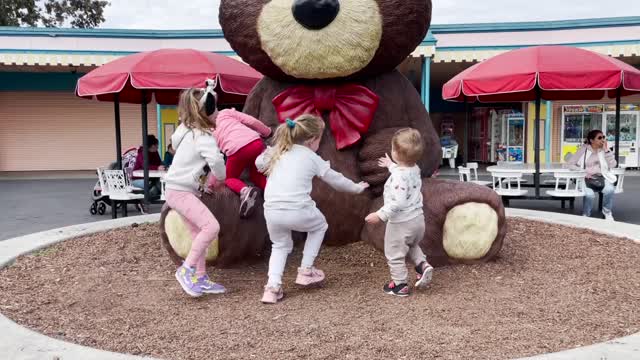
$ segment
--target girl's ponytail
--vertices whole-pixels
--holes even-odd
[[[322,119],[314,115],[306,114],[300,116],[294,120],[287,118],[285,122],[278,126],[275,132],[273,140],[274,148],[274,152],[272,156],[269,160],[266,167],[265,174],[269,176],[277,162],[283,154],[290,150],[294,144],[301,144],[308,140],[321,137],[324,126]]]

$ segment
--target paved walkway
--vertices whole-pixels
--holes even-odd
[[[60,227],[110,219],[110,207],[105,215],[90,215],[89,210],[91,203],[91,194],[96,179],[44,179],[42,180],[4,180],[0,182],[0,240]],[[627,176],[625,180],[625,194],[615,196],[614,217],[619,221],[640,224],[640,211],[637,211],[640,200],[640,176]],[[544,211],[571,213],[571,210],[562,210],[559,201],[512,200],[509,205],[514,208],[523,208]],[[455,170],[442,168],[440,177],[450,179],[458,179]],[[574,214],[579,214],[582,204],[582,200],[576,200]],[[153,204],[150,208],[151,213],[160,212],[161,206]],[[487,172],[481,171],[480,178],[490,180]],[[129,215],[137,215],[137,211],[130,207]]]
[[[96,179],[45,179],[41,180],[0,180],[0,240],[65,226],[111,219],[109,206],[105,215],[90,215],[89,210],[91,203],[91,195]],[[151,213],[160,211],[161,207],[153,204],[150,208]],[[138,215],[131,205],[129,211],[129,215]]]

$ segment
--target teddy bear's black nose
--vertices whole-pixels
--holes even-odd
[[[336,17],[339,11],[340,5],[338,0],[295,0],[292,6],[293,15],[297,22],[308,29],[315,30],[321,29],[329,25]]]

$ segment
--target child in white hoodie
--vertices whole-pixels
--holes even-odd
[[[217,113],[215,103],[215,94],[211,85],[206,90],[193,88],[182,92],[178,109],[181,123],[171,138],[175,151],[173,162],[165,178],[166,186],[166,203],[189,223],[193,233],[193,241],[191,249],[182,266],[176,271],[175,276],[185,292],[191,296],[196,297],[206,293],[218,294],[227,291],[222,285],[212,282],[206,274],[205,256],[210,243],[218,236],[220,225],[212,213],[198,198],[199,177],[204,173],[203,169],[207,164],[217,181],[215,187],[224,186],[225,174],[225,166],[224,159],[211,132],[211,128],[215,128],[215,117]]]

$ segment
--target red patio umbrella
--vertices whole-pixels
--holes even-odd
[[[120,102],[141,104],[144,157],[145,195],[149,193],[146,185],[148,181],[147,134],[147,105],[155,95],[156,103],[167,105],[177,104],[180,91],[192,87],[205,87],[205,79],[214,79],[220,103],[241,103],[262,76],[261,74],[246,64],[226,56],[209,52],[190,49],[161,49],[153,51],[138,53],[123,57],[103,65],[80,78],[77,83],[76,95],[80,97],[114,102],[117,156],[118,167],[121,167],[121,144],[119,106]]]
[[[180,90],[192,87],[203,87],[204,81],[209,78],[217,80],[216,89],[219,94],[221,103],[241,102],[261,78],[261,74],[246,64],[224,55],[191,49],[162,49],[153,51],[137,53],[114,60],[90,72],[78,80],[76,90],[78,96],[88,98],[96,97],[99,101],[115,101],[117,93],[120,102],[133,103],[150,102],[154,94],[157,103],[165,105],[177,104]]]
[[[640,71],[632,66],[614,58],[583,49],[565,46],[538,46],[509,51],[472,66],[454,77],[443,86],[442,95],[444,100],[471,102],[495,102],[536,101],[536,119],[534,132],[536,175],[535,174],[536,197],[539,197],[539,124],[541,99],[550,100],[599,100],[606,96],[616,99],[616,130],[615,153],[618,161],[619,139],[620,97],[640,92]]]

